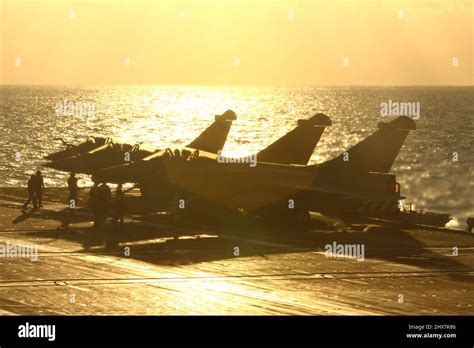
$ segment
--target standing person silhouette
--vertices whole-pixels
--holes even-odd
[[[78,189],[77,178],[75,177],[75,173],[71,173],[67,181],[67,183],[69,191],[69,197],[68,202],[71,209],[71,213],[75,212],[74,211],[73,209],[77,206],[78,202]]]
[[[109,211],[111,199],[111,192],[110,188],[105,181],[98,187],[97,194],[98,192],[97,207],[97,216],[100,228],[104,227],[107,216],[108,211]]]
[[[90,198],[89,199],[89,205],[93,213],[94,217],[94,227],[98,228],[99,222],[99,215],[98,211],[99,197],[99,184],[97,180],[93,178],[94,182],[94,184],[89,193]]]
[[[467,230],[468,232],[472,232],[472,229],[474,225],[474,217],[468,217],[466,221],[466,222],[468,226]]]
[[[35,194],[37,201],[38,207],[43,207],[42,201],[44,185],[44,180],[40,170],[38,170],[35,175],[34,178],[34,188]]]
[[[35,192],[35,188],[34,184],[35,180],[35,176],[33,175],[31,175],[27,183],[28,198],[26,202],[25,202],[23,206],[23,210],[26,210],[29,203],[32,202],[33,204],[33,209],[37,209],[37,202]]]
[[[107,247],[112,248],[117,247],[119,239],[117,233],[120,229],[124,222],[125,202],[125,198],[124,193],[122,190],[122,184],[119,183],[116,188],[115,195],[112,202],[113,223],[113,227],[112,232],[108,234],[106,244]]]
[[[122,225],[124,221],[124,212],[125,198],[124,193],[122,190],[122,184],[118,184],[116,190],[113,204],[114,206],[114,225],[116,225],[119,221]]]

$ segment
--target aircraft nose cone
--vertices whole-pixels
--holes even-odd
[[[74,155],[71,150],[67,149],[66,149],[53,153],[52,153],[44,157],[46,159],[51,161],[55,161]]]
[[[57,154],[58,153],[54,153],[50,154],[46,156],[44,156],[44,159],[50,160],[54,160],[54,158]],[[46,164],[43,166],[47,166]]]
[[[80,160],[76,157],[67,157],[69,158],[65,158],[55,161],[44,164],[45,167],[53,168],[54,169],[69,172],[80,172],[81,164]]]
[[[42,164],[43,167],[46,167],[55,169],[54,166],[54,162],[50,162]]]

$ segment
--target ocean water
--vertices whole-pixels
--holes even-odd
[[[420,102],[420,116],[417,122],[417,130],[410,133],[392,169],[401,185],[402,192],[416,209],[450,213],[455,219],[449,225],[463,227],[467,216],[474,216],[474,153],[473,149],[474,119],[474,87],[317,87],[295,88],[270,87],[180,86],[0,86],[0,186],[24,186],[28,175],[39,168],[44,172],[46,186],[64,186],[68,174],[42,167],[43,156],[63,148],[59,138],[72,143],[82,142],[89,135],[103,135],[121,142],[141,143],[159,148],[187,144],[212,122],[215,116],[230,108],[238,114],[238,120],[234,122],[224,149],[224,155],[249,155],[263,148],[294,127],[297,119],[309,117],[318,112],[323,112],[331,117],[334,126],[327,128],[309,163],[321,163],[336,156],[376,130],[378,122],[393,119],[381,116],[381,102]],[[71,114],[58,114],[61,105],[70,100],[83,108]],[[81,176],[80,185],[90,185],[88,176]]]

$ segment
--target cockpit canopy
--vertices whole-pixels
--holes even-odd
[[[215,155],[207,152],[195,149],[189,148],[176,148],[174,149],[168,148],[156,151],[152,154],[148,156],[143,159],[145,161],[151,161],[158,158],[166,158],[179,159],[187,161],[193,160],[199,158],[204,158],[215,159]]]

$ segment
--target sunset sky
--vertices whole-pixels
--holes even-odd
[[[473,0],[467,0],[292,0],[79,0],[75,1],[43,0],[0,0],[0,59],[2,84],[230,84],[291,86],[306,85],[472,85],[473,31]]]

